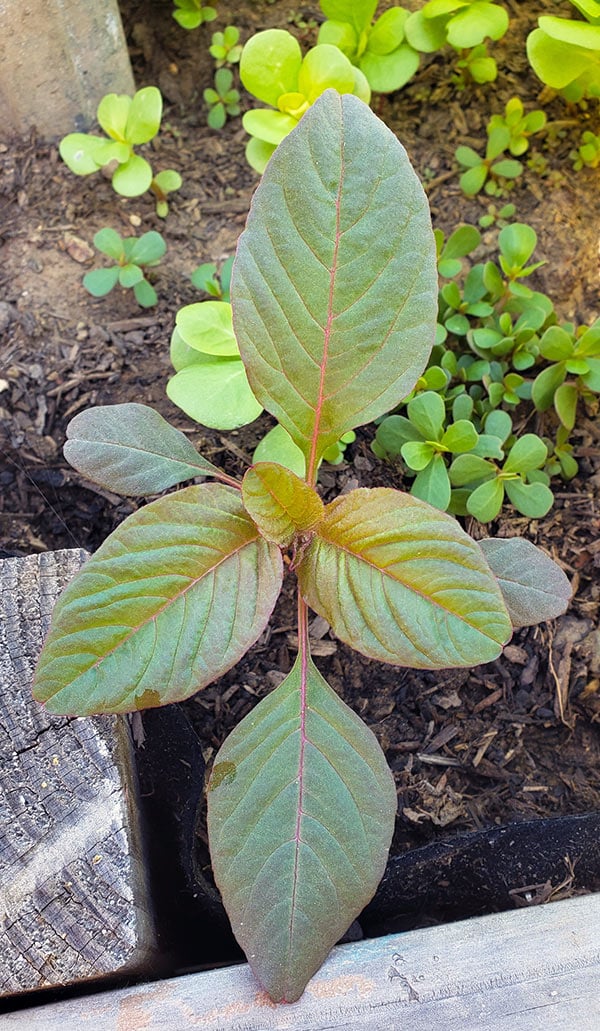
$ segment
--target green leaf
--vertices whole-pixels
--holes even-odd
[[[478,440],[478,435],[472,422],[468,420],[458,420],[449,426],[442,436],[441,442],[450,452],[455,453],[469,452],[474,448]]]
[[[129,155],[129,148],[125,145],[88,134],[75,133],[68,135],[62,139],[59,145],[59,151],[62,159],[72,172],[82,176],[91,174],[97,171],[111,160],[126,161]]]
[[[533,253],[537,244],[537,235],[530,225],[515,223],[502,228],[498,237],[498,243],[501,254],[501,263],[506,273],[513,269],[520,269],[524,267]]]
[[[136,299],[141,306],[145,308],[150,307],[156,304],[158,299],[155,289],[148,281],[143,278],[134,285],[133,290]]]
[[[436,330],[437,280],[434,243],[426,198],[401,145],[360,99],[326,91],[277,149],[255,194],[247,226],[239,241],[232,283],[236,335],[255,395],[288,431],[307,458],[307,478],[313,480],[322,452],[345,432],[390,410],[411,390],[426,363]]]
[[[546,411],[553,403],[555,392],[558,387],[563,383],[566,377],[566,371],[563,363],[552,365],[540,372],[532,384],[531,396],[535,406],[538,411]]]
[[[223,301],[203,301],[180,308],[176,316],[176,327],[183,341],[189,346],[199,351],[221,357],[230,356],[239,357],[239,350],[233,330],[231,304]]]
[[[469,665],[494,659],[510,635],[510,623],[495,581],[475,544],[453,519],[412,496],[384,488],[354,490],[326,506],[325,515],[298,568],[300,588],[309,605],[329,622],[337,636],[368,656],[387,662],[419,668],[438,668]]]
[[[166,251],[166,244],[161,234],[156,231],[150,231],[145,233],[134,242],[129,257],[131,262],[141,265],[148,265],[158,262],[164,255]]]
[[[448,20],[444,17],[435,18],[426,17],[423,11],[419,10],[409,15],[405,25],[405,34],[408,41],[417,51],[432,53],[442,48],[446,42],[446,24]]]
[[[268,143],[278,145],[297,124],[297,120],[290,115],[280,111],[261,109],[255,109],[245,113],[242,119],[243,127],[248,134]]]
[[[504,481],[505,490],[511,502],[520,513],[531,518],[540,518],[546,515],[552,506],[554,501],[553,493],[545,484],[538,482],[524,483],[521,479]]]
[[[242,498],[246,510],[257,525],[262,535],[268,540],[283,546],[289,546],[297,535],[312,530],[324,515],[324,505],[316,491],[288,469],[275,463],[261,462],[256,464],[246,472],[242,485]]]
[[[304,479],[306,466],[304,455],[284,428],[278,424],[271,429],[261,440],[254,451],[253,462],[273,462],[283,466]]]
[[[496,477],[481,484],[472,492],[467,500],[467,511],[481,522],[485,523],[495,519],[501,509],[504,498],[504,489],[503,482]]]
[[[543,441],[535,434],[528,433],[518,438],[513,445],[503,467],[504,473],[512,472],[525,473],[531,470],[536,469],[543,465],[547,457],[547,448]]]
[[[154,176],[153,185],[157,186],[164,195],[177,190],[182,186],[182,179],[179,173],[172,169],[165,169]]]
[[[388,93],[402,88],[415,74],[419,68],[420,60],[419,53],[408,44],[402,44],[392,52],[384,55],[375,54],[368,50],[360,58],[359,67],[366,77],[371,89],[377,92]],[[393,7],[390,11],[399,9]]]
[[[560,326],[551,326],[544,333],[540,341],[540,354],[549,361],[557,362],[569,359],[574,354],[573,336]]]
[[[119,141],[125,141],[126,126],[132,100],[128,95],[119,95],[112,93],[104,96],[100,101],[97,111],[97,118],[101,127],[108,136]]]
[[[118,166],[112,177],[112,185],[116,192],[123,196],[130,197],[139,196],[149,189],[152,181],[152,168],[144,158],[134,154],[127,162]]]
[[[373,895],[384,870],[392,835],[397,802],[394,783],[375,736],[329,687],[303,649],[286,680],[256,706],[232,732],[216,756],[208,790],[208,826],[213,871],[235,934],[260,982],[274,1001],[295,1001],[341,935]]]
[[[476,455],[468,454],[461,454],[452,463],[450,469],[450,479],[453,486],[461,487],[471,483],[475,483],[483,479],[487,480],[495,476],[496,469],[492,463]]]
[[[475,196],[482,188],[488,176],[488,169],[482,162],[476,166],[471,168],[461,174],[459,181],[460,187],[466,196]]]
[[[68,424],[64,455],[68,462],[83,475],[117,493],[127,495],[146,495],[158,493],[178,483],[196,476],[223,476],[219,469],[200,456],[184,434],[172,426],[157,412],[143,404],[126,403],[89,408],[74,417]]]
[[[524,537],[509,538],[486,538],[478,542],[494,574],[498,580],[513,627],[529,626],[555,618],[565,612],[572,595],[571,583],[558,564]]]
[[[134,146],[149,142],[159,131],[162,114],[162,99],[159,89],[153,86],[141,88],[135,93],[130,105],[125,132],[125,139]]]
[[[298,42],[287,30],[277,29],[271,29],[253,34],[243,48],[240,63],[240,79],[245,88],[258,99],[276,108],[281,94],[297,91],[298,77],[302,60],[302,53]]]
[[[264,540],[243,509],[239,492],[218,483],[189,487],[150,503],[127,518],[98,549],[64,591],[54,609],[51,628],[36,670],[33,695],[52,713],[87,715],[103,712],[126,712],[182,700],[213,681],[234,665],[263,632],[283,582],[280,549]]]
[[[122,287],[129,288],[139,283],[143,278],[143,272],[141,268],[134,264],[126,264],[119,269],[119,282]]]
[[[368,49],[375,54],[382,55],[388,54],[397,48],[404,41],[404,26],[409,14],[407,10],[400,7],[391,7],[380,16],[372,27],[368,39]]]
[[[118,262],[123,255],[124,249],[123,241],[120,235],[113,229],[109,227],[105,227],[97,232],[94,236],[94,246],[100,251]]]
[[[359,36],[370,27],[377,5],[377,0],[338,0],[320,0],[320,6],[327,19],[340,22],[349,22]]]
[[[450,502],[451,494],[451,487],[445,462],[442,455],[436,454],[425,468],[418,473],[411,487],[411,494],[433,506],[441,511],[446,511]]]
[[[401,452],[402,456],[408,467],[416,471],[424,469],[431,461],[435,453],[434,448],[428,443],[421,441],[410,441],[402,445]]]
[[[577,387],[574,383],[564,383],[556,389],[554,396],[554,406],[561,422],[567,429],[571,430],[575,427],[577,405],[579,393]]]
[[[85,274],[82,281],[85,288],[93,297],[101,297],[107,295],[114,287],[117,284],[119,276],[119,267],[95,269]]]
[[[458,49],[467,49],[478,45],[487,37],[497,40],[503,36],[508,28],[509,20],[506,9],[491,2],[479,2],[477,0],[448,20],[447,39],[449,44]]]
[[[186,366],[167,382],[166,395],[191,418],[204,425],[221,430],[234,429],[253,421],[262,413],[262,407],[253,394],[242,362],[233,358],[215,359]]]
[[[354,71],[351,62],[338,48],[329,44],[319,44],[309,50],[303,60],[298,77],[298,90],[311,105],[329,87],[335,89],[340,93],[352,93],[354,88]]]
[[[376,436],[377,443],[383,448],[388,455],[393,456],[399,455],[404,444],[408,441],[419,441],[423,439],[420,433],[405,416],[393,415],[384,419],[377,429]]]
[[[425,440],[432,441],[437,441],[441,438],[446,417],[446,411],[444,401],[438,393],[431,391],[424,391],[412,399],[407,406],[407,413],[410,421],[422,435]]]

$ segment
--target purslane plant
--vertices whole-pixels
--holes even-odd
[[[428,0],[420,10],[411,13],[405,24],[406,40],[418,51],[433,53],[448,43],[459,55],[459,72],[479,83],[493,82],[497,75],[496,61],[487,54],[485,39],[499,40],[505,33],[509,23],[508,14],[504,8],[492,0]]]
[[[233,87],[233,74],[230,69],[221,66],[214,74],[214,87],[204,89],[203,98],[208,107],[207,124],[214,129],[219,129],[223,127],[228,117],[235,117],[240,114],[240,107],[239,103],[240,97],[239,91]]]
[[[94,237],[94,246],[116,263],[112,267],[95,269],[85,274],[83,278],[83,285],[93,297],[104,297],[118,284],[124,288],[132,288],[137,301],[143,307],[151,307],[157,303],[157,295],[154,288],[145,277],[145,269],[158,265],[166,251],[166,244],[161,234],[152,230],[139,237],[130,237],[122,238],[113,228],[107,227],[97,232]]]
[[[136,197],[150,189],[156,198],[157,215],[165,218],[168,212],[167,194],[180,188],[182,180],[178,172],[170,169],[164,170],[155,175],[149,162],[135,152],[134,147],[147,143],[155,137],[159,130],[162,114],[162,99],[159,89],[151,86],[138,90],[132,98],[126,95],[108,94],[101,100],[97,110],[97,119],[107,137],[78,133],[69,134],[60,141],[59,150],[62,159],[75,174],[85,176],[95,173],[108,166],[115,165],[111,178],[113,189],[122,196]]]
[[[474,196],[483,188],[485,192],[491,195],[500,195],[503,191],[501,180],[514,180],[523,172],[523,164],[512,158],[505,158],[505,152],[510,144],[510,130],[503,126],[496,126],[489,132],[485,155],[481,155],[470,146],[462,145],[455,150],[455,158],[464,170],[459,179],[460,187],[467,196]]]
[[[328,88],[355,95],[367,103],[370,99],[370,89],[366,78],[337,47],[330,44],[318,44],[303,55],[297,39],[286,30],[270,29],[254,34],[244,46],[240,63],[240,78],[245,89],[259,100],[270,105],[270,108],[259,108],[246,112],[243,117],[243,125],[250,138],[246,148],[246,156],[251,167],[262,174],[271,156],[280,142],[294,127],[313,102]]]
[[[527,39],[527,53],[530,64],[538,77],[547,85],[561,92],[567,101],[576,102],[587,96],[600,96],[600,2],[596,0],[569,0],[587,21],[543,15],[538,20],[538,27],[531,32]]]
[[[529,137],[539,132],[546,126],[547,118],[545,113],[541,108],[525,113],[523,104],[519,97],[511,97],[506,103],[503,115],[492,115],[486,128],[489,136],[494,129],[501,127],[508,129],[510,136],[508,146],[510,153],[516,157],[520,156],[528,150],[529,144]]]
[[[174,0],[176,10],[173,13],[173,17],[181,27],[190,30],[198,27],[206,22],[211,22],[217,17],[217,10],[212,6],[208,5],[204,5],[203,0]]]
[[[404,28],[409,15],[408,11],[398,6],[389,7],[373,22],[378,0],[320,0],[320,6],[327,19],[319,28],[318,43],[336,45],[364,74],[372,90],[378,92],[391,92],[404,86],[413,76],[419,67],[420,55],[406,40]]]
[[[239,484],[200,456],[185,436],[144,405],[118,405],[81,412],[69,425],[65,454],[75,467],[116,491],[149,495],[199,475],[218,481],[185,487],[137,510],[108,538],[61,595],[36,672],[34,694],[53,713],[125,712],[181,700],[201,689],[234,665],[263,632],[286,575],[298,580],[298,655],[292,670],[231,733],[216,756],[208,787],[208,828],[214,874],[236,935],[260,983],[274,1000],[295,1001],[334,944],[372,896],[385,867],[396,811],[396,787],[376,737],[330,688],[310,658],[308,607],[324,617],[341,640],[376,660],[428,669],[472,665],[497,658],[515,626],[532,624],[565,611],[571,591],[560,568],[524,539],[474,541],[447,515],[409,495],[386,488],[355,489],[325,506],[315,489],[317,468],[325,449],[348,431],[381,415],[410,391],[425,366],[435,331],[437,285],[435,245],[425,196],[400,143],[359,99],[327,90],[277,150],[256,192],[234,265],[232,291],[235,332],[250,382],[259,401],[284,426],[306,459],[303,479],[274,463],[257,463]]]
[[[240,59],[242,51],[242,44],[239,43],[240,31],[236,26],[229,25],[221,32],[215,32],[212,37],[211,45],[208,50],[215,61],[217,68],[238,63]]]

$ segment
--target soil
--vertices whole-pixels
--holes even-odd
[[[172,21],[170,2],[122,0],[122,12],[138,86],[158,84],[166,103],[163,127],[153,148],[156,166],[178,168],[184,180],[165,223],[156,217],[150,199],[120,199],[102,177],[75,178],[59,160],[55,143],[47,143],[36,133],[0,142],[1,264],[0,271],[0,412],[3,453],[0,463],[0,554],[4,556],[75,546],[93,550],[139,504],[89,484],[65,463],[61,451],[68,419],[88,406],[136,400],[150,404],[186,433],[207,457],[242,476],[255,445],[271,422],[267,415],[241,431],[222,434],[194,426],[167,399],[163,389],[170,373],[168,343],[178,307],[201,299],[188,277],[200,262],[222,260],[233,252],[258,179],[244,161],[245,134],[237,118],[217,132],[207,128],[201,90],[212,82],[213,67],[207,49],[212,31],[234,22],[244,38],[264,27],[289,27],[307,46],[314,42],[320,11],[316,3],[242,1],[231,8],[221,0],[218,21],[187,34]],[[591,410],[582,413],[572,438],[581,469],[576,479],[557,489],[555,506],[544,520],[528,520],[509,509],[489,528],[467,521],[473,536],[522,534],[546,549],[573,578],[574,598],[568,614],[557,622],[517,632],[500,660],[474,669],[419,673],[373,663],[335,640],[321,619],[313,620],[314,655],[328,681],[376,732],[397,780],[399,804],[393,851],[399,853],[453,834],[515,822],[600,809],[600,657],[598,649],[600,432]],[[513,19],[508,37],[493,47],[501,73],[493,86],[459,89],[451,83],[451,55],[426,57],[417,78],[398,94],[376,98],[375,110],[402,140],[429,193],[434,224],[449,233],[462,221],[476,224],[491,198],[467,200],[460,192],[453,154],[459,143],[481,148],[489,114],[502,111],[508,97],[519,94],[528,110],[538,105],[543,91],[527,64],[523,40],[536,21],[539,4],[503,0]],[[511,193],[518,219],[534,226],[539,240],[536,257],[547,261],[530,282],[551,296],[562,317],[588,324],[599,315],[597,252],[600,199],[594,170],[573,174],[569,154],[583,126],[594,127],[593,112],[573,112],[559,99],[543,98],[549,119],[569,122],[556,138],[547,136],[533,149],[548,163],[544,176],[528,171]],[[284,594],[266,633],[235,670],[186,704],[208,765],[226,734],[290,668],[294,657],[294,617],[289,595]],[[157,228],[168,242],[167,257],[153,276],[160,304],[150,311],[141,311],[129,291],[94,300],[82,289],[81,276],[93,264],[92,235],[106,224],[125,234]],[[389,485],[406,488],[400,468],[380,463],[370,451],[372,426],[361,429],[342,466],[324,468],[319,481],[325,499],[356,486]],[[497,229],[485,231],[477,259],[493,254]]]

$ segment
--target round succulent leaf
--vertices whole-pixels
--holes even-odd
[[[350,23],[359,36],[370,27],[373,18],[377,7],[377,0],[352,0],[352,4],[346,0],[320,0],[320,7],[327,18],[336,21]]]
[[[451,497],[451,487],[445,462],[443,456],[439,454],[435,454],[430,462],[416,477],[411,487],[411,494],[433,506],[441,511],[446,511],[449,505]]]
[[[524,473],[542,466],[547,459],[547,448],[543,441],[535,434],[528,433],[518,438],[513,445],[503,467],[504,473]]]
[[[68,424],[64,454],[68,462],[83,475],[119,494],[143,496],[160,492],[175,484],[200,475],[221,475],[218,469],[198,454],[185,435],[173,427],[157,412],[138,402],[92,407],[75,416]]]
[[[546,360],[556,362],[562,361],[572,357],[574,352],[574,347],[572,335],[563,328],[559,326],[551,326],[544,333],[540,341],[540,353]]]
[[[73,173],[84,176],[98,171],[104,164],[104,160],[99,160],[99,150],[98,143],[106,142],[88,134],[75,133],[66,135],[60,142],[59,152],[62,159]]]
[[[596,358],[588,358],[586,362],[588,366],[588,371],[580,377],[581,379],[587,389],[596,393],[600,393],[600,359]]]
[[[442,397],[434,391],[425,391],[416,395],[409,403],[407,407],[407,413],[409,420],[426,441],[437,441],[442,437],[444,423],[446,419],[446,409]]]
[[[149,142],[159,131],[162,114],[162,98],[159,89],[153,86],[148,86],[137,91],[132,98],[125,129],[125,138],[133,145],[139,145]]]
[[[242,497],[245,509],[257,525],[261,533],[266,539],[282,546],[289,546],[297,536],[313,529],[323,516],[324,508],[322,500],[312,487],[290,470],[276,463],[259,462],[246,471],[242,484]]]
[[[411,390],[425,366],[434,337],[437,307],[437,279],[434,244],[426,198],[398,140],[358,98],[329,91],[319,98],[275,152],[255,194],[247,226],[240,239],[233,271],[234,327],[254,394],[287,430],[306,456],[309,480],[314,476],[322,452],[345,432],[390,410]]]
[[[454,258],[461,258],[466,256],[472,252],[481,242],[481,235],[475,226],[467,225],[461,225],[454,231],[445,243],[442,249],[440,256],[445,259]]]
[[[499,584],[513,627],[529,626],[555,618],[566,611],[572,595],[570,582],[560,566],[531,542],[523,538],[486,538],[478,542]]]
[[[302,452],[293,441],[288,432],[281,426],[277,424],[264,436],[255,449],[253,456],[254,463],[263,462],[271,462],[283,466],[301,478],[305,478],[306,463]]]
[[[469,452],[474,448],[478,441],[478,435],[473,423],[469,420],[458,420],[450,425],[443,434],[441,442],[450,452],[455,453]]]
[[[418,429],[404,416],[393,415],[386,418],[381,422],[376,431],[376,440],[389,456],[395,456],[400,454],[403,445],[408,441],[422,441],[422,436]]]
[[[423,470],[431,461],[435,453],[434,447],[430,444],[423,441],[410,441],[402,445],[401,450],[401,454],[408,467],[415,471]]]
[[[176,317],[176,327],[182,339],[188,346],[205,353],[220,356],[239,357],[239,350],[233,330],[231,303],[216,300],[214,301],[204,301],[185,306],[178,311]]]
[[[519,223],[514,223],[501,229],[498,238],[498,243],[501,254],[501,263],[507,273],[511,270],[522,269],[533,253],[537,244],[537,234],[531,226]]]
[[[496,477],[478,485],[469,496],[466,505],[468,513],[484,524],[496,518],[500,511],[504,500],[504,489],[503,482]]]
[[[468,64],[469,74],[474,81],[481,84],[496,81],[498,70],[495,59],[487,56],[470,59]]]
[[[565,360],[565,367],[566,371],[575,375],[583,375],[589,371],[588,360],[581,358],[573,358]]]
[[[125,288],[132,287],[143,279],[143,271],[138,265],[132,264],[127,264],[119,268],[119,282],[121,286]]]
[[[460,187],[466,196],[475,196],[481,189],[486,181],[488,174],[488,169],[482,162],[474,167],[471,167],[461,174],[459,181]]]
[[[317,40],[317,44],[329,44],[338,47],[345,55],[351,59],[355,56],[358,46],[358,37],[356,32],[352,25],[348,22],[332,20],[326,20],[319,28]]]
[[[242,120],[243,127],[248,134],[260,140],[276,146],[282,141],[297,124],[297,120],[290,115],[279,110],[255,109],[245,113]]]
[[[449,473],[451,482],[453,486],[460,487],[470,484],[477,483],[483,480],[488,480],[495,477],[496,473],[496,468],[492,463],[479,456],[468,453],[460,455],[452,462]]]
[[[208,789],[208,825],[212,868],[234,931],[259,981],[274,1001],[294,1002],[342,934],[371,898],[383,873],[392,836],[397,803],[394,782],[374,734],[328,686],[304,651],[283,683],[261,701],[229,735],[216,756]]]
[[[105,227],[97,232],[94,236],[94,245],[98,250],[117,261],[122,258],[124,250],[124,242],[119,233],[109,227]]]
[[[166,389],[167,396],[191,418],[204,425],[218,430],[231,430],[254,421],[262,413],[262,407],[252,393],[243,364],[239,359],[231,358],[214,359],[186,366],[168,381]]]
[[[514,179],[521,175],[523,171],[523,164],[517,160],[509,159],[504,159],[494,163],[491,168],[491,171],[496,175],[509,179]]]
[[[541,518],[548,513],[554,502],[554,497],[550,488],[541,482],[526,483],[519,479],[505,481],[504,486],[509,500],[520,513],[530,518]]]
[[[270,159],[277,146],[257,138],[253,137],[246,143],[245,153],[246,159],[251,167],[262,176]]]
[[[116,192],[123,196],[130,197],[139,196],[149,189],[152,181],[152,170],[150,165],[144,158],[134,154],[125,163],[118,166],[112,177],[112,185]]]
[[[156,231],[150,231],[145,233],[134,242],[129,255],[130,261],[134,262],[140,265],[146,265],[157,263],[164,255],[166,251],[166,244],[161,234]]]
[[[407,44],[402,44],[390,53],[384,54],[373,53],[370,49],[366,50],[360,59],[359,66],[366,78],[372,90],[376,92],[387,93],[400,89],[413,77],[419,68],[420,60],[419,53],[411,46]]]
[[[148,308],[153,306],[158,302],[158,297],[155,289],[146,279],[142,278],[139,282],[135,283],[133,287],[134,296],[141,307]]]
[[[51,628],[38,664],[34,682],[34,697],[52,713],[87,715],[105,712],[125,712],[180,701],[215,680],[235,664],[263,632],[283,582],[280,550],[263,539],[243,508],[239,492],[220,483],[189,487],[150,503],[127,518],[103,543],[63,592],[53,612]]]
[[[376,20],[369,33],[367,46],[368,50],[377,55],[385,55],[396,49],[403,41],[405,36],[404,25],[409,15],[408,11],[400,7],[392,7],[387,10]]]
[[[357,489],[330,503],[297,569],[301,592],[310,606],[328,621],[338,637],[366,655],[389,663],[420,668],[443,668],[489,661],[497,656],[512,631],[498,586],[474,541],[450,517],[413,496],[385,488]]]
[[[107,295],[114,287],[117,283],[119,278],[119,266],[109,268],[102,268],[93,270],[85,274],[82,281],[85,288],[93,297],[102,297]]]
[[[567,429],[571,430],[575,427],[577,405],[579,393],[577,387],[574,383],[563,383],[556,389],[554,397],[554,406],[561,422]]]
[[[212,356],[200,352],[195,349],[188,346],[183,340],[176,326],[175,326],[171,337],[170,348],[170,360],[175,370],[177,371],[190,365],[197,364],[204,362],[209,362],[213,360]]]
[[[111,93],[104,96],[100,102],[97,111],[97,119],[101,127],[108,136],[119,141],[126,141],[126,125],[132,101],[130,96]]]
[[[341,93],[352,93],[354,86],[354,77],[353,66],[347,57],[336,47],[329,44],[318,44],[308,51],[302,62],[298,76],[298,90],[312,104],[328,88],[332,88]]]
[[[550,408],[553,403],[554,397],[556,390],[564,381],[566,377],[566,370],[563,363],[558,363],[550,366],[540,372],[532,384],[531,393],[532,400],[537,410],[543,412]]]
[[[446,42],[446,17],[431,18],[426,16],[423,10],[411,13],[404,26],[406,39],[411,46],[420,52],[432,53],[442,48]]]
[[[558,41],[569,44],[573,47],[579,47],[591,50],[600,50],[600,26],[592,26],[577,20],[568,20],[554,16],[541,16],[538,20],[539,27],[546,35]]]
[[[270,29],[253,34],[243,47],[239,68],[241,82],[248,92],[263,102],[276,108],[280,94],[298,91],[298,75],[302,61],[302,53],[298,40],[287,31],[280,29]]]
[[[225,124],[227,116],[223,103],[217,102],[210,109],[207,116],[207,123],[210,128],[217,130],[222,128]]]
[[[447,28],[447,40],[450,45],[458,49],[465,49],[480,45],[487,36],[494,40],[500,39],[507,31],[509,20],[507,11],[502,7],[490,2],[480,2],[476,0],[467,7],[457,13],[449,20]]]
[[[165,194],[178,190],[182,184],[182,177],[178,172],[172,169],[165,169],[154,176],[153,185],[156,185],[161,192]]]

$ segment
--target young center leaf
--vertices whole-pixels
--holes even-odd
[[[293,669],[281,685],[257,705],[229,736],[216,756],[208,791],[208,821],[212,867],[235,933],[260,983],[275,1001],[295,1001],[336,942],[373,895],[384,870],[394,824],[396,797],[394,782],[375,736],[322,679],[303,643]]]
[[[287,430],[306,457],[308,483],[313,483],[322,452],[349,430],[393,408],[411,390],[425,366],[432,345],[437,307],[436,252],[426,197],[401,144],[361,100],[329,90],[319,98],[274,153],[255,195],[246,228],[240,239],[232,277],[234,327],[252,389],[260,402]]]
[[[530,626],[557,617],[565,612],[572,595],[572,588],[566,575],[554,561],[531,542],[523,538],[486,538],[477,542],[497,579],[512,623],[514,627]]]
[[[242,494],[245,507],[266,539],[288,547],[297,535],[310,531],[324,515],[324,505],[317,492],[293,472],[277,463],[263,462],[256,464],[246,472],[242,486]]]
[[[386,488],[360,488],[338,498],[325,507],[325,514],[297,569],[300,589],[308,604],[329,622],[337,636],[368,656],[394,664],[419,668],[438,668],[468,666],[494,660],[512,634],[511,624],[497,583],[480,548],[451,517],[415,497]]]
[[[220,483],[188,487],[160,499],[135,512],[112,533],[66,588],[54,609],[51,627],[34,678],[34,697],[53,713],[86,715],[108,712],[126,712],[182,700],[218,677],[236,663],[261,634],[272,611],[282,583],[282,561],[279,549],[261,536],[243,508],[239,492]]]
[[[185,435],[167,422],[158,412],[140,403],[124,403],[90,408],[74,417],[68,425],[64,454],[68,462],[84,476],[118,493],[136,496],[158,493],[173,485],[200,475],[217,477],[231,482],[219,469],[200,456]]]

